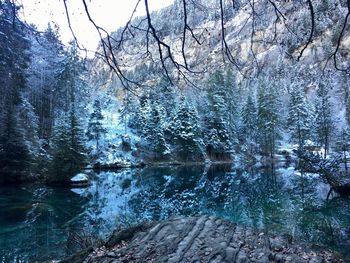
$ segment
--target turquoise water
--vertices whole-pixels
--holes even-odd
[[[316,246],[335,249],[350,261],[350,198],[333,197],[330,201],[325,201],[329,188],[314,175],[301,175],[292,168],[237,170],[226,166],[208,168],[197,166],[187,167],[155,168],[136,169],[114,172],[103,172],[96,174],[90,174],[93,179],[93,185],[86,189],[53,188],[40,186],[0,187],[0,262],[31,262],[59,258],[73,252],[77,249],[69,242],[75,234],[105,237],[116,227],[123,227],[140,221],[165,219],[174,215],[191,215],[208,214],[223,217],[236,223],[254,226],[287,236],[291,240],[300,240]]]

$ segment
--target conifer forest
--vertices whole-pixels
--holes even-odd
[[[136,0],[130,1],[88,0],[0,0],[0,262],[332,262],[350,262],[350,0]],[[96,45],[91,48],[82,35],[91,29],[95,37]]]

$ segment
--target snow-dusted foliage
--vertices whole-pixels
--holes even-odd
[[[73,111],[72,107],[74,103],[75,119],[69,119],[70,127],[76,126],[75,123],[78,118],[85,117],[83,108],[86,104],[86,84],[83,78],[84,69],[74,44],[66,47],[61,43],[57,28],[49,24],[47,29],[43,32],[39,32],[19,20],[18,13],[19,8],[14,1],[0,0],[0,51],[1,55],[0,68],[0,90],[2,95],[0,99],[0,182],[17,182],[23,180],[36,180],[40,177],[47,179],[48,170],[52,160],[51,156],[57,149],[57,140],[53,138],[55,129],[57,134],[58,127],[54,126],[63,121],[62,117]],[[60,167],[64,170],[63,166],[58,165],[55,173],[60,174]],[[61,131],[59,132],[75,134],[74,127],[72,131]],[[70,136],[71,144],[74,144],[75,138]],[[75,147],[67,147],[68,151]],[[79,169],[84,168],[80,164]]]
[[[49,177],[48,179],[50,183],[65,183],[69,182],[70,178],[79,172],[87,163],[87,158],[86,154],[84,136],[74,105],[73,105],[71,110],[59,119],[58,123],[56,123],[54,132],[52,152],[52,159],[50,162]]]
[[[287,123],[288,121],[288,127],[291,133],[293,141],[298,143],[302,147],[306,139],[311,139],[312,129],[312,125],[314,121],[314,112],[312,106],[306,97],[305,93],[302,88],[303,87],[297,86],[292,86],[291,89],[288,118]]]
[[[200,130],[198,122],[198,114],[194,108],[187,103],[186,97],[182,95],[180,98],[178,109],[169,127],[174,140],[176,146],[174,150],[183,160],[188,161],[194,161],[203,160],[203,154],[201,150],[203,142],[200,136]]]
[[[326,158],[330,146],[332,134],[334,129],[334,123],[332,117],[330,97],[329,90],[330,87],[325,83],[321,82],[318,87],[317,93],[316,104],[315,128],[316,136],[318,142],[323,146],[324,150],[324,157]]]
[[[31,153],[26,139],[25,132],[25,128],[20,121],[20,109],[22,105],[21,94],[24,90],[27,84],[26,73],[29,63],[29,56],[28,51],[30,43],[26,36],[24,26],[14,18],[17,11],[10,1],[0,1],[1,6],[0,19],[0,89],[1,96],[0,101],[0,183],[5,182],[15,182],[20,180],[28,170],[30,166]]]
[[[266,83],[264,79],[259,85],[257,98],[258,122],[259,133],[258,137],[260,148],[263,153],[272,157],[275,152],[277,143],[280,135],[281,125],[281,121],[280,110],[282,106],[279,99],[279,90],[277,86],[272,83]]]
[[[13,5],[10,1],[0,0],[4,8],[0,15],[0,52],[3,58],[0,65],[1,92],[0,125],[0,153],[5,159],[14,144],[20,146],[17,163],[21,172],[47,174],[47,163],[51,163],[57,149],[57,135],[65,116],[73,111],[81,133],[81,140],[86,135],[86,147],[91,159],[91,165],[117,167],[152,162],[234,161],[246,158],[258,160],[262,156],[275,158],[278,151],[305,146],[319,149],[326,157],[331,150],[342,152],[345,159],[348,153],[347,138],[350,115],[349,77],[341,71],[337,71],[329,66],[330,51],[336,44],[339,33],[332,30],[334,23],[339,27],[344,9],[344,1],[319,0],[314,2],[316,25],[313,42],[308,45],[300,58],[296,59],[306,43],[305,36],[310,25],[309,14],[301,3],[288,1],[278,3],[281,19],[283,14],[291,20],[277,21],[274,5],[256,2],[253,9],[247,0],[236,1],[233,9],[230,1],[223,1],[223,21],[216,1],[188,1],[188,22],[197,41],[188,34],[182,50],[179,40],[183,37],[183,2],[178,0],[171,6],[152,14],[153,24],[162,41],[170,46],[175,60],[180,60],[183,54],[193,72],[182,75],[171,65],[162,65],[154,54],[158,50],[153,38],[146,40],[144,34],[132,34],[126,32],[122,50],[115,55],[126,77],[141,85],[121,90],[121,83],[99,57],[84,61],[79,57],[77,44],[71,43],[66,47],[61,43],[57,27],[52,24],[42,33],[26,29],[18,20],[18,26],[12,27]],[[346,57],[349,40],[345,33],[336,58],[340,66],[346,66],[348,61],[342,60],[342,53]],[[227,44],[237,65],[227,62],[227,56],[222,48]],[[130,23],[140,29],[147,27],[143,18],[137,18]],[[222,42],[220,21],[224,23],[226,44]],[[11,162],[3,161],[1,169],[13,169],[5,166]],[[66,132],[72,133],[73,126],[71,120]],[[112,36],[117,37],[123,33],[119,28]],[[248,18],[255,13],[254,23]],[[150,44],[146,53],[144,49],[146,44]],[[17,141],[11,146],[7,144],[12,141]]]
[[[102,114],[101,104],[99,100],[95,100],[93,106],[93,111],[90,115],[86,134],[89,140],[91,141],[95,141],[96,143],[94,150],[93,148],[93,153],[90,154],[93,156],[99,157],[100,153],[100,142],[101,138],[105,135],[106,131],[102,124],[102,121],[104,118]]]

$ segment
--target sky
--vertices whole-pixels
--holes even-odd
[[[59,26],[59,30],[63,43],[67,43],[73,38],[68,25],[64,7],[63,0],[17,0],[23,6],[22,13],[23,19],[30,23],[36,24],[39,30],[44,30],[47,26],[49,22],[53,21]],[[109,33],[124,25],[129,19],[135,7],[137,0],[85,0],[88,4],[91,16],[97,24],[107,30]],[[67,4],[70,14],[72,26],[80,44],[89,50],[94,51],[98,45],[99,37],[93,25],[89,22],[83,6],[82,0],[67,0]],[[149,0],[149,5],[151,10],[158,10],[171,4],[174,0]],[[140,16],[145,14],[145,8],[143,0],[141,0],[136,15]]]

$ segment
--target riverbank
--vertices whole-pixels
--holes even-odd
[[[257,231],[252,228],[238,225],[222,219],[210,216],[201,216],[199,217],[176,217],[165,221],[150,223],[145,223],[120,231],[115,231],[103,246],[96,248],[91,247],[79,253],[59,262],[63,263],[100,262],[197,262],[307,262],[313,263],[322,262],[345,262],[340,257],[330,250],[313,249],[302,244],[291,243],[285,238],[261,231]]]

